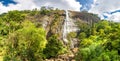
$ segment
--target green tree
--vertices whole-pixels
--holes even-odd
[[[92,32],[89,36],[82,38],[84,37],[82,36],[84,35],[81,35],[82,41],[81,40],[79,50],[76,56],[76,61],[89,61],[87,60],[92,61],[119,61],[120,59],[120,46],[119,48],[120,44],[120,35],[119,31],[120,33],[119,29],[120,31],[119,25],[120,23],[106,21],[104,20],[103,20],[93,25],[95,26],[91,27],[92,29],[90,32]],[[88,32],[90,31],[85,32],[87,31],[81,31],[83,32],[90,33]],[[81,34],[83,33],[79,33]]]
[[[41,8],[40,13],[43,15],[45,15],[49,13],[50,11],[44,6],[42,7]]]
[[[61,44],[61,40],[58,39],[56,35],[54,35],[50,37],[48,41],[48,44],[46,45],[46,49],[45,47],[43,54],[44,53],[46,58],[56,57],[58,55],[62,53],[64,53],[65,49],[62,43]]]
[[[23,27],[23,28],[18,30],[13,33],[10,34],[8,38],[7,43],[8,46],[6,50],[6,55],[4,57],[4,61],[40,61],[40,59],[42,56],[42,52],[45,47],[47,42],[46,40],[45,33],[44,29],[40,28],[36,28],[34,24],[28,21],[26,21],[22,23]]]
[[[9,22],[10,21],[14,21],[21,22],[25,19],[25,15],[21,14],[21,12],[16,10],[12,11],[9,11],[6,15],[4,19]]]

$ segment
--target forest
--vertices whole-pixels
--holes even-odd
[[[52,10],[52,8],[45,9],[47,8],[43,7],[42,6],[41,10],[34,9],[32,10],[26,10],[20,11],[16,10],[7,12],[9,13],[4,13],[0,15],[0,61],[43,61],[46,59],[54,58],[62,54],[64,54],[69,53],[70,49],[69,45],[65,45],[60,38],[61,35],[58,30],[58,33],[53,33],[57,30],[54,29],[58,29],[61,25],[58,23],[61,22],[62,18],[59,16],[63,15],[61,14],[62,10],[56,9],[57,10]],[[120,61],[120,24],[119,22],[115,22],[108,20],[100,20],[92,23],[85,23],[87,22],[81,23],[83,22],[79,21],[76,23],[81,30],[79,32],[75,32],[68,34],[68,39],[71,38],[76,38],[79,40],[78,47],[77,45],[78,50],[74,58],[75,61]],[[49,16],[51,15],[54,14],[54,19],[51,23],[46,29],[42,26],[42,22],[36,18],[39,17],[41,18],[46,15]],[[91,15],[94,16],[92,17],[96,19],[96,17],[95,15]],[[85,16],[87,16],[89,15],[84,13]],[[92,21],[88,20],[86,21],[90,22]],[[46,30],[49,29],[50,29],[50,31]],[[85,17],[83,18],[85,19]]]

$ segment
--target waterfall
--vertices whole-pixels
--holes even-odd
[[[65,43],[69,43],[68,42],[67,38],[66,40],[67,36],[67,24],[69,23],[67,23],[69,20],[68,10],[65,10],[66,17],[64,21],[63,30],[63,39]]]
[[[79,30],[75,24],[75,20],[70,19],[69,16],[69,11],[67,10],[65,10],[65,15],[66,15],[63,25],[63,40],[66,45],[68,42],[67,38],[67,34],[71,32],[75,32]],[[71,41],[71,46],[69,47],[74,48],[74,41],[71,40],[70,43]]]

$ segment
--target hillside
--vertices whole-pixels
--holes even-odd
[[[0,60],[7,61],[53,61],[70,61],[74,60],[79,61],[96,61],[94,60],[101,61],[106,61],[115,60],[119,61],[120,56],[120,52],[119,45],[120,40],[119,36],[120,36],[119,32],[120,28],[120,23],[105,21],[107,20],[100,20],[100,19],[96,14],[84,12],[80,12],[68,10],[61,10],[57,9],[53,10],[54,9],[42,7],[41,10],[35,9],[31,10],[17,11],[18,10],[11,11],[7,12],[9,13],[4,13],[0,15]]]

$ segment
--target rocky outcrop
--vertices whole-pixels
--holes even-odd
[[[75,54],[77,53],[78,49],[79,48],[74,48],[70,50],[72,51],[67,54],[63,54],[58,56],[59,57],[48,59],[43,60],[45,61],[75,61]]]

